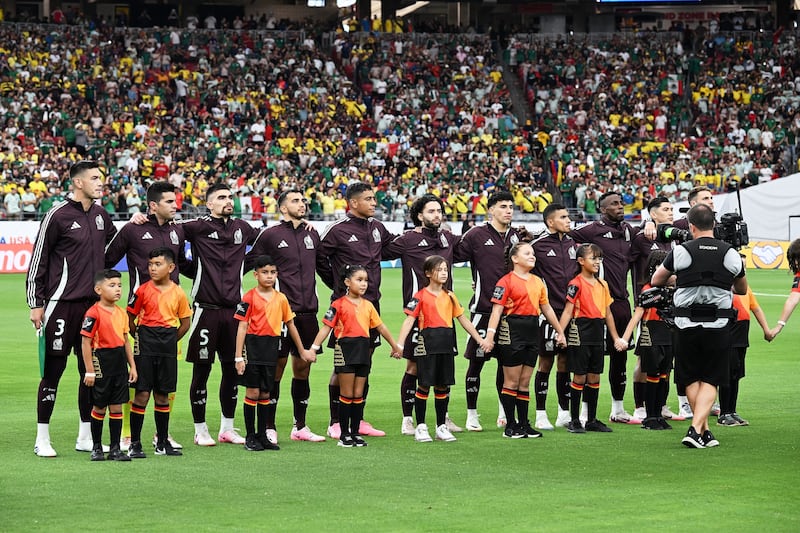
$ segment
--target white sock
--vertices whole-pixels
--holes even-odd
[[[558,414],[565,413],[569,413],[569,410],[565,410],[560,407],[560,405],[558,405]]]
[[[581,402],[581,408],[579,416],[579,419],[583,421],[587,421],[588,419],[588,403],[586,402]]]
[[[49,423],[37,423],[37,431],[36,442],[50,442]]]
[[[682,396],[678,395],[678,400],[680,405],[682,406],[689,403],[688,400],[687,396]]]
[[[506,418],[506,414],[503,407],[502,403],[498,401],[498,418]]]
[[[624,406],[623,401],[619,400],[612,400],[612,413],[620,413],[624,411]]]
[[[477,409],[468,409],[468,416],[476,416],[477,418],[478,414]]]
[[[411,416],[404,416],[403,418],[403,422],[410,421],[412,421],[413,420]]]
[[[91,422],[83,422],[81,421],[79,425],[79,431],[77,439],[79,441],[83,440],[92,439],[91,432]]]
[[[234,418],[227,418],[221,415],[220,429],[220,433],[234,429]]]
[[[195,434],[200,434],[208,431],[207,426],[205,422],[201,422],[203,423],[196,423],[194,424],[195,428]]]

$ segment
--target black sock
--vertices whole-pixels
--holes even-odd
[[[422,424],[426,423],[427,402],[429,394],[429,390],[418,386],[415,392],[415,397],[414,408],[416,415],[417,424]]]
[[[342,437],[350,435],[350,420],[352,409],[352,398],[347,398],[339,395],[338,402],[338,413],[337,417]]]
[[[480,389],[480,376],[485,360],[481,359],[474,359],[469,361],[465,382],[467,409],[477,409],[477,402]]]
[[[131,442],[141,442],[141,433],[145,416],[146,406],[142,406],[134,403],[131,406],[129,420],[130,424],[131,438]]]
[[[611,393],[613,400],[620,401],[624,400],[627,376],[626,372],[627,352],[618,352],[612,350],[609,355],[609,370],[608,377]]]
[[[267,427],[267,413],[270,403],[270,399],[259,399],[256,409],[256,426],[255,430],[257,436],[265,436]]]
[[[109,422],[110,444],[111,448],[119,448],[123,421],[123,416],[121,412],[117,413],[109,413]]]
[[[503,389],[504,379],[504,375],[503,368],[500,364],[498,359],[498,364],[496,374],[496,387],[498,398],[501,394]]]
[[[171,409],[169,403],[164,404],[154,404],[154,421],[158,438],[157,442],[160,443],[167,441],[169,433],[169,422]]]
[[[256,421],[256,411],[258,404],[258,400],[245,396],[243,404],[243,414],[246,434],[247,436],[256,435],[256,429],[255,425]]]
[[[401,392],[400,390],[402,412],[404,417],[408,417],[412,416],[415,405],[415,397],[417,382],[417,376],[406,372],[401,381]]]
[[[354,398],[350,408],[351,408],[350,417],[350,435],[353,436],[359,435],[360,424],[363,418],[363,413],[365,402],[364,397]]]
[[[515,414],[517,391],[512,389],[502,388],[500,396],[500,401],[505,411],[507,423],[507,427],[514,427],[516,423]]]
[[[101,445],[102,441],[102,434],[104,421],[105,417],[105,413],[98,412],[93,409],[91,415],[90,425],[92,438],[94,446]]]
[[[518,420],[520,424],[525,424],[529,422],[529,417],[528,413],[529,411],[530,395],[530,391],[523,391],[519,390],[521,391],[517,391],[516,403],[516,407],[518,415]]]
[[[660,397],[661,381],[659,375],[653,375],[647,374],[647,382],[645,386],[645,403],[647,415],[647,418],[656,418],[661,416],[661,406],[659,398]]]
[[[599,383],[587,383],[583,390],[583,399],[587,404],[588,412],[587,421],[592,421],[596,420],[598,400],[599,396]]]
[[[293,378],[291,384],[291,394],[293,402],[293,413],[295,420],[295,425],[299,430],[306,426],[306,416],[310,394],[310,387],[308,379],[301,379]]]
[[[661,374],[659,384],[659,393],[658,397],[660,406],[659,410],[667,404],[667,400],[669,392],[669,376],[666,374]]]
[[[434,390],[435,400],[436,421],[437,427],[446,423],[446,418],[449,402],[449,388],[442,390]]]
[[[542,411],[546,409],[546,402],[549,386],[549,372],[545,372],[537,371],[534,380],[534,386],[536,409],[538,411]]]
[[[340,387],[337,385],[329,385],[329,396],[330,418],[330,426],[340,421],[339,415],[341,411],[339,407],[340,399]]]
[[[584,388],[584,384],[579,384],[572,380],[570,387],[571,387],[570,400],[570,411],[571,419],[575,421],[579,420],[580,411],[581,407],[581,401],[582,395]]]
[[[684,384],[676,383],[676,391],[678,396],[682,396],[685,397],[686,395],[686,387]]]
[[[270,391],[270,403],[267,407],[266,415],[266,419],[267,427],[271,429],[275,429],[275,421],[277,405],[279,399],[280,393],[280,381],[274,381],[272,389]]]
[[[737,408],[739,389],[740,378],[732,378],[730,382],[730,403],[731,413],[737,413]]]
[[[559,406],[560,406],[562,410],[567,411],[570,409],[570,403],[571,389],[570,385],[571,381],[569,372],[556,372],[556,386]]]
[[[221,379],[219,389],[219,397],[222,416],[233,419],[235,416],[235,412],[238,401],[238,374],[235,368],[235,364],[231,362],[229,363],[221,363]]]
[[[189,391],[189,397],[191,405],[191,409],[194,423],[205,423],[207,399],[208,395],[207,388],[207,384],[211,369],[211,365],[194,364],[193,367],[192,379]]]
[[[645,391],[646,383],[634,382],[633,385],[633,393],[634,397],[635,407],[638,408],[645,406],[645,401],[646,395]]]

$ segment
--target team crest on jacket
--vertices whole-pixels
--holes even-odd
[[[234,234],[234,244],[242,244],[243,240],[243,237],[241,229],[237,229]]]
[[[99,231],[104,231],[105,223],[103,218],[101,215],[97,215],[95,219],[96,226]]]
[[[515,234],[513,234],[510,238],[510,243],[513,245],[517,244],[519,241],[519,237]]]
[[[377,228],[374,228],[372,234],[374,242],[381,242],[381,237],[380,233]]]
[[[176,245],[176,246],[180,244],[179,239],[175,230],[171,230],[169,235],[171,244]]]
[[[576,260],[576,250],[574,247],[570,247],[569,250],[569,255],[570,259],[575,260]]]
[[[449,244],[444,234],[440,234],[440,239],[441,247],[444,248],[448,248],[449,246]]]
[[[313,241],[310,236],[306,235],[304,238],[304,244],[306,249],[310,250],[314,249],[314,245]]]

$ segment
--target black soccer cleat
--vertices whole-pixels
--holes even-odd
[[[140,441],[131,442],[130,447],[128,452],[128,456],[132,459],[142,459],[146,458],[146,454],[143,452],[142,445]]]
[[[105,461],[105,456],[101,445],[94,445],[94,446],[91,452],[91,461]]]

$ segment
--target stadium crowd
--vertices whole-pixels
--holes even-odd
[[[247,19],[218,25],[235,29],[129,28],[87,24],[62,27],[6,24],[0,27],[0,144],[2,207],[6,219],[37,218],[68,192],[67,168],[83,156],[104,162],[108,178],[102,204],[117,219],[142,210],[147,184],[164,178],[175,185],[182,212],[201,210],[206,187],[218,180],[228,180],[236,189],[236,211],[249,218],[277,217],[276,197],[283,190],[299,187],[310,201],[310,217],[332,219],[344,214],[343,190],[352,178],[375,183],[384,219],[404,220],[411,200],[428,191],[443,197],[449,218],[484,218],[486,193],[495,186],[511,188],[521,213],[540,212],[560,192],[565,204],[596,217],[598,196],[610,188],[623,194],[627,214],[639,212],[656,194],[682,200],[695,185],[707,185],[716,192],[781,176],[796,169],[798,68],[793,54],[794,36],[777,32],[752,41],[750,35],[708,34],[694,53],[670,32],[657,37],[624,33],[605,40],[549,39],[526,35],[509,39],[505,60],[521,77],[535,120],[518,125],[502,75],[503,68],[488,35],[472,33],[326,33],[268,20]]]

